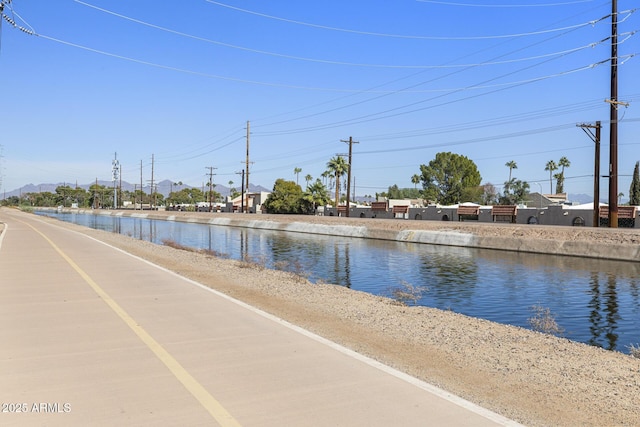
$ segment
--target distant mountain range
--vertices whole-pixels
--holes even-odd
[[[568,200],[574,204],[584,204],[593,202],[593,196],[585,194],[568,194]],[[602,194],[600,198],[600,203],[605,203],[606,205],[609,201],[606,195],[603,199]],[[623,196],[620,201],[622,203],[628,203],[629,199]]]
[[[44,183],[36,185],[29,184],[17,189],[0,194],[1,199],[28,193],[48,192],[55,193],[56,187],[67,185],[73,188],[77,185],[74,183],[67,183],[61,182],[56,184],[48,183]],[[163,194],[166,198],[171,191],[179,191],[184,188],[203,188],[189,185],[178,185],[169,180],[163,180],[153,184],[156,186],[158,193]],[[227,196],[231,194],[230,187],[225,186],[217,183],[213,189],[223,196]],[[133,191],[139,188],[139,184],[131,183],[124,181],[122,183],[122,190]],[[259,185],[249,184],[249,192],[258,192],[263,191],[270,192],[271,190]],[[98,180],[97,184],[109,188],[113,187],[113,181],[102,181]],[[93,182],[88,184],[77,184],[78,187],[87,190],[97,182]],[[149,194],[150,185],[143,185],[143,190]],[[240,186],[236,186],[236,190],[240,191]]]
[[[568,194],[568,200],[574,204],[584,204],[593,202],[593,196],[592,196],[585,194]]]

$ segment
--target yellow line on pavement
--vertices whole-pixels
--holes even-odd
[[[178,361],[153,338],[122,308],[85,272],[51,240],[44,234],[28,223],[20,221],[27,225],[44,238],[91,287],[106,303],[133,331],[148,347],[166,366],[173,374],[204,407],[215,419],[222,427],[240,427],[239,422],[230,414],[226,410],[197,380],[190,375],[186,369],[182,367]]]

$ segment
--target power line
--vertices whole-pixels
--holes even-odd
[[[176,35],[212,44],[253,53],[300,61],[338,65],[360,67],[383,68],[427,69],[450,68],[462,68],[472,66],[482,66],[506,64],[533,60],[545,57],[562,55],[572,51],[577,51],[594,47],[598,42],[572,49],[525,58],[520,58],[507,61],[492,62],[477,64],[421,65],[381,64],[357,63],[323,59],[296,56],[261,50],[235,45],[214,40],[171,29],[140,20],[93,5],[79,0],[73,0],[77,3],[114,16],[145,26]],[[595,25],[599,20],[578,25],[574,28],[590,25]],[[553,30],[560,31],[574,27]],[[507,36],[495,37],[498,38],[509,37]]]
[[[515,87],[533,83],[553,77],[557,77],[591,69],[598,65],[608,62],[609,58],[597,63],[567,72],[557,74],[553,76],[549,76],[531,79],[505,86],[493,86],[498,88],[491,91],[441,103],[405,111],[400,110],[441,98],[448,95],[473,89],[474,85],[466,88],[452,89],[448,92],[437,96],[392,108],[379,112],[363,115],[358,117],[325,124],[279,132],[264,133],[264,135],[278,135],[299,133],[320,130],[342,126],[358,124],[395,117],[460,102],[498,92]],[[505,75],[485,81],[488,82],[505,76]],[[519,70],[508,74],[513,74],[523,70]]]
[[[409,93],[412,91],[409,90],[424,84],[431,83],[437,80],[454,75],[466,70],[459,70],[427,81],[421,82],[397,91],[394,93]],[[512,54],[523,50],[543,43],[558,37],[557,34],[556,36],[546,39],[540,42],[531,44],[527,46],[519,48],[513,51],[500,55],[491,59],[490,61],[494,61]],[[350,107],[385,97],[391,94],[383,94],[369,99],[348,105]],[[347,108],[343,106],[329,110],[329,112]],[[327,125],[331,127],[338,125],[334,123]],[[323,114],[327,112],[327,111],[314,114],[316,115]],[[422,72],[416,73],[416,75],[423,73],[425,71],[420,71]],[[468,67],[469,71],[475,67]],[[317,125],[315,129],[319,129]],[[571,30],[566,33],[572,32]],[[308,118],[310,115],[305,116]],[[300,130],[296,130],[297,133]],[[506,42],[502,42],[501,44]],[[325,127],[321,127],[324,129]]]
[[[316,24],[278,17],[232,6],[219,2],[211,0],[205,0],[206,2],[234,10],[270,19],[298,25],[311,27],[320,29],[354,34],[371,36],[410,39],[435,40],[485,40],[490,39],[513,38],[545,34],[579,28],[586,26],[594,25],[598,22],[608,18],[607,16],[589,22],[566,27],[542,31],[512,34],[485,36],[454,37],[452,36],[430,36],[408,35],[392,34],[367,31],[361,31]]]
[[[587,3],[595,1],[593,0],[577,0],[562,2],[551,3],[535,4],[474,4],[453,2],[433,0],[415,0],[423,3],[428,3],[452,6],[474,7],[485,8],[518,8],[541,7],[562,6],[583,3]]]

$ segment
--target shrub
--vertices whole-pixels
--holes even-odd
[[[428,288],[421,286],[415,286],[402,280],[400,286],[392,288],[390,290],[391,295],[394,300],[403,305],[407,305],[411,301],[413,305],[417,305],[417,301],[421,299],[424,293],[428,291]]]
[[[635,358],[640,358],[640,344],[631,344],[628,346],[627,347],[629,350],[630,355]]]
[[[260,271],[266,269],[267,260],[264,256],[257,257],[253,257],[247,254],[243,254],[242,259],[239,265],[242,268],[249,268],[256,269]]]
[[[228,254],[218,252],[214,250],[204,249],[197,249],[187,246],[181,244],[173,240],[169,239],[164,239],[161,244],[175,249],[198,253],[214,257],[223,258],[228,258]]]
[[[557,323],[553,314],[548,307],[546,308],[539,305],[535,305],[531,307],[534,315],[528,319],[528,323],[534,331],[557,336],[561,335],[564,331]]]

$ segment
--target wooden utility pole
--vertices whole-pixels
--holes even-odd
[[[244,169],[240,172],[236,172],[236,174],[240,174],[242,175],[241,182],[241,203],[240,212],[244,214],[244,203],[245,183],[245,171]]]
[[[211,167],[204,167],[209,170],[209,184],[208,182],[209,190],[209,212],[212,212],[212,205],[213,189],[212,191],[213,185],[213,174],[214,176],[213,170],[218,168],[213,167],[209,166]]]
[[[114,200],[113,204],[113,208],[116,209],[118,208],[118,201],[117,182],[119,174],[119,163],[117,159],[117,153],[118,152],[114,153],[114,160],[112,161],[113,189],[114,193],[113,200]],[[76,188],[77,186],[77,180],[76,182]]]
[[[360,142],[354,141],[353,142],[353,138],[350,136],[349,140],[341,140],[341,142],[345,142],[349,145],[348,160],[348,177],[346,197],[346,217],[350,217],[350,196],[351,184],[352,162],[352,145]],[[337,207],[338,201],[336,201],[336,209]]]
[[[140,203],[141,209],[139,210],[143,210],[143,193],[144,195],[143,186],[143,175],[142,170],[143,172],[142,159],[140,162],[140,180],[141,196]]]
[[[120,203],[124,205],[122,199],[122,174],[120,169],[119,178],[119,182],[118,191],[119,195],[118,199],[120,200]]]
[[[617,96],[617,64],[618,60],[617,55],[617,0],[612,0],[612,25],[611,48],[611,99],[607,101],[610,103],[610,144],[609,177],[609,205],[608,212],[609,227],[614,229],[618,227],[618,154],[618,131]]]
[[[151,183],[150,196],[152,196],[154,195],[154,154],[152,154],[151,165]],[[151,197],[150,198],[150,208],[154,208],[153,207],[151,203]],[[155,196],[153,197],[154,201],[153,205],[155,205]]]
[[[250,171],[249,167],[250,161],[250,121],[247,121],[246,134],[246,164],[245,168],[246,178],[246,197],[247,197],[245,205],[248,214],[249,210],[249,183]]]
[[[599,193],[600,187],[600,152],[601,130],[601,122],[597,120],[595,125],[583,124],[579,125],[595,143],[594,175],[594,197],[593,220],[593,227],[599,227],[599,201],[600,197]],[[595,134],[590,130],[595,127]]]

